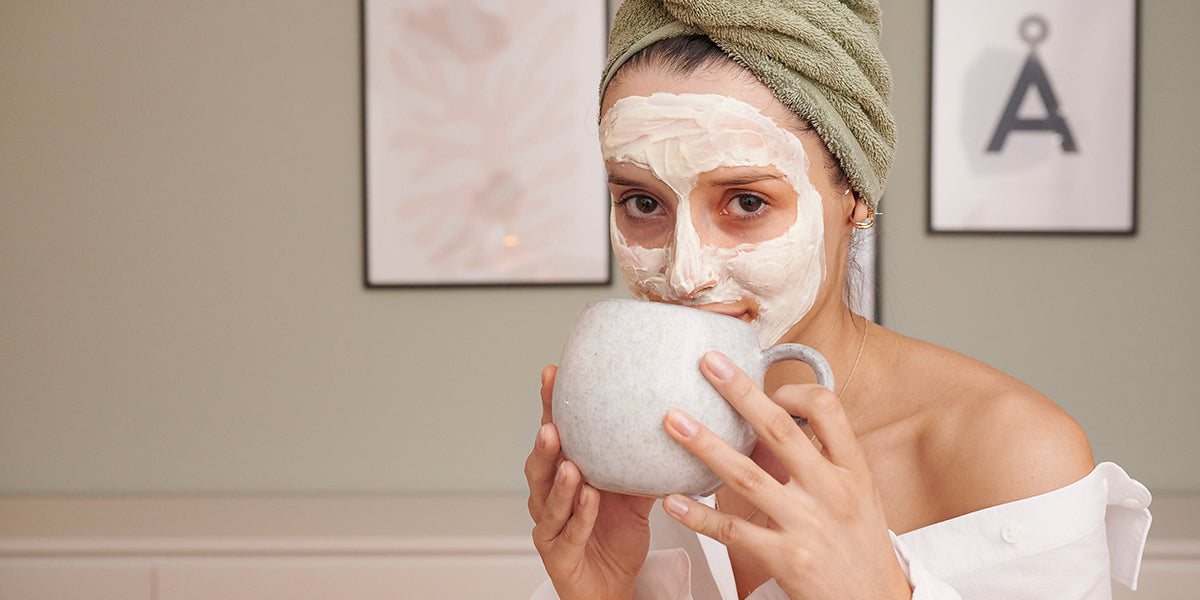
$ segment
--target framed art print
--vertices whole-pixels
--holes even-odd
[[[367,287],[532,284],[608,284],[610,277],[608,194],[597,139],[597,82],[605,60],[606,4],[598,0],[363,0],[364,252]]]
[[[1137,0],[932,0],[929,193],[929,228],[930,232],[1131,233],[1136,229],[1137,125]]]

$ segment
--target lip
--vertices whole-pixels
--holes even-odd
[[[692,306],[695,308],[740,319],[748,323],[752,321],[754,317],[750,308],[736,304],[708,304],[706,305]]]
[[[679,305],[736,318],[751,324],[758,315],[756,303],[743,300],[729,303],[692,304],[677,300],[668,300],[652,294],[647,297],[648,301]]]

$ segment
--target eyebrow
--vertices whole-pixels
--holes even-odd
[[[704,185],[710,187],[729,186],[743,186],[767,180],[784,180],[783,176],[774,171],[758,169],[748,169],[742,168],[736,173],[726,176],[717,176],[705,177]],[[646,184],[642,181],[627,177],[617,173],[609,173],[608,182],[614,185],[625,187],[641,187]]]
[[[609,174],[608,178],[608,182],[614,185],[626,187],[640,187],[644,185],[642,182],[616,174]]]
[[[712,176],[707,178],[703,184],[711,187],[716,186],[740,186],[747,185],[767,180],[781,180],[785,178],[781,175],[774,171],[754,169],[748,170],[743,169],[735,173],[728,176]]]

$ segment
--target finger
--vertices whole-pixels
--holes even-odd
[[[765,444],[792,476],[802,479],[805,474],[812,472],[823,459],[791,414],[764,393],[753,380],[721,353],[710,352],[705,354],[701,362],[701,370],[714,387],[747,421],[758,435],[760,443]]]
[[[671,495],[664,499],[663,507],[669,515],[691,530],[716,540],[735,551],[748,552],[752,554],[759,554],[769,549],[774,542],[775,533],[770,530],[753,524],[741,518],[717,511],[682,495]]]
[[[787,412],[808,419],[808,425],[823,448],[823,452],[833,464],[853,470],[860,470],[867,466],[867,461],[842,405],[835,395],[826,388],[815,385],[805,385],[785,386],[778,391],[774,399]]]
[[[562,533],[572,515],[581,480],[581,474],[571,461],[562,461],[556,470],[554,483],[546,500],[544,508],[534,528],[532,537],[536,545],[546,546],[556,541]]]
[[[552,490],[557,467],[560,460],[560,445],[555,425],[551,423],[542,426],[538,431],[534,447],[526,461],[524,470],[530,492],[528,507],[531,516],[536,522],[544,511],[547,498]]]
[[[754,448],[749,455],[752,460],[761,468],[782,484],[786,484],[791,479],[791,475],[774,454],[765,444],[756,444]]]
[[[670,410],[664,420],[668,433],[718,475],[728,487],[748,500],[778,522],[783,523],[790,512],[791,503],[784,495],[782,485],[771,475],[758,466],[752,459],[733,448],[721,438],[679,409]]]
[[[572,548],[577,552],[581,552],[591,536],[599,512],[600,496],[597,490],[585,484],[579,491],[573,515],[568,521],[557,541]]]
[[[542,416],[541,423],[544,424],[552,422],[552,404],[553,388],[557,370],[557,366],[551,365],[544,368],[541,374],[541,386]]]

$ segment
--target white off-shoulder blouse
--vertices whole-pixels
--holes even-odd
[[[1081,480],[1051,492],[981,510],[892,537],[893,546],[913,590],[914,600],[1029,599],[1098,600],[1111,598],[1111,579],[1135,590],[1145,542],[1151,522],[1149,491],[1113,462],[1102,463]],[[653,548],[638,576],[636,598],[651,600],[737,600],[733,573],[725,547],[680,525],[656,507],[651,517]],[[748,600],[782,600],[788,598],[773,579],[752,592]],[[548,580],[535,593],[532,600],[548,600],[558,598]]]

